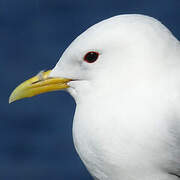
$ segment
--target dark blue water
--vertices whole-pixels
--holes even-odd
[[[75,108],[75,103],[69,94],[62,92],[56,92],[40,95],[29,99],[25,99],[9,105],[8,102],[8,97],[12,90],[21,82],[42,70],[53,68],[63,52],[72,40],[90,26],[99,21],[115,15],[127,13],[141,13],[150,15],[160,20],[180,39],[180,0],[108,0],[76,0],[0,0],[0,97],[0,180],[70,180],[74,179],[81,180],[91,180],[90,176],[77,155],[73,146],[71,129],[72,127],[72,120]]]

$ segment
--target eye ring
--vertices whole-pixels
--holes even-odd
[[[89,63],[93,63],[98,59],[99,55],[99,53],[95,51],[91,51],[87,53],[86,53],[83,59],[85,59],[83,60]]]

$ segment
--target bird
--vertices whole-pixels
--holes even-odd
[[[73,123],[73,140],[76,150],[88,171],[95,180],[176,180],[180,179],[180,43],[167,27],[158,20],[150,16],[139,14],[122,14],[104,20],[90,27],[76,38],[63,53],[58,62],[52,70],[42,71],[35,76],[19,85],[12,93],[9,99],[9,103],[23,98],[30,97],[43,93],[53,91],[64,90],[70,93],[75,100],[76,104],[76,108]]]

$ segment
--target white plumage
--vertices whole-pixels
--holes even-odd
[[[150,17],[141,15],[119,15],[101,22],[91,27],[72,42],[72,44],[68,47],[51,73],[51,77],[63,77],[77,80],[69,82],[70,87],[68,90],[75,99],[77,104],[73,125],[73,136],[76,149],[83,162],[93,177],[99,180],[173,180],[180,179],[180,43],[170,32],[167,28],[158,21]],[[90,51],[95,51],[100,54],[98,60],[93,63],[88,63],[83,60],[84,55]]]

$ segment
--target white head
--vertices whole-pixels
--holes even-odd
[[[151,76],[155,78],[159,72],[159,68],[164,68],[172,64],[176,64],[177,59],[173,57],[179,52],[179,43],[164,25],[163,25],[158,21],[150,17],[142,15],[133,15],[124,15],[116,16],[98,23],[91,27],[74,40],[71,44],[65,51],[57,64],[50,74],[50,77],[54,78],[58,78],[60,77],[72,79],[69,83],[70,87],[68,90],[77,101],[84,92],[85,96],[92,92],[102,88],[104,92],[110,90],[116,83],[116,89],[119,89],[123,86],[134,83],[143,82],[143,76]],[[24,85],[12,96],[10,102],[21,98],[35,95],[43,92],[47,92],[47,90],[42,91],[38,89],[38,93],[31,93],[29,96],[29,92],[24,94]],[[95,62],[89,63],[84,58],[90,52],[95,52],[90,58]],[[49,91],[58,89],[55,87],[47,89]],[[37,77],[35,83],[40,82]],[[46,73],[45,78],[40,80],[45,80],[48,73]],[[23,86],[23,94],[22,92],[22,88]],[[18,97],[16,96],[18,91]]]
[[[103,21],[91,27],[74,40],[70,46],[68,47],[51,73],[50,76],[55,77],[59,77],[70,78],[76,80],[69,83],[72,88],[69,88],[70,92],[74,97],[78,96],[78,93],[86,91],[86,95],[91,92],[90,87],[92,87],[94,92],[97,86],[107,87],[113,85],[118,78],[120,83],[131,79],[132,83],[138,80],[133,78],[139,78],[147,73],[158,70],[160,64],[168,64],[167,53],[171,56],[176,50],[172,44],[177,43],[172,35],[165,26],[156,20],[150,17],[141,15],[119,15]],[[89,63],[83,59],[88,52],[96,52],[98,57],[95,58],[93,63]],[[173,52],[169,52],[169,47],[172,46],[171,51]],[[155,68],[152,63],[157,63]],[[168,47],[168,53],[166,50]]]

